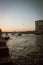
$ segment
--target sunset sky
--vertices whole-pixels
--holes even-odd
[[[43,17],[43,1],[41,0],[3,0],[1,1],[0,2],[0,27],[2,30],[3,31],[30,31],[35,30],[35,22],[36,20],[40,20],[41,19],[42,21]]]

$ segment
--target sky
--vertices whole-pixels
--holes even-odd
[[[12,31],[31,31],[35,30],[35,21],[38,20],[43,20],[43,0],[0,0],[0,27],[2,30],[3,31],[7,31],[5,32]]]

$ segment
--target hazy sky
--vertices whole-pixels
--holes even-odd
[[[4,31],[23,31],[30,30],[28,31],[33,30],[35,29],[35,21],[38,20],[43,19],[43,0],[4,0],[0,1],[0,28]]]

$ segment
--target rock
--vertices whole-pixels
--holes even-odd
[[[6,46],[6,41],[4,39],[0,39],[0,48],[2,46]]]
[[[12,65],[12,61],[10,55],[9,54],[9,50],[6,44],[6,43],[5,39],[1,36],[2,33],[0,29],[0,65]],[[7,37],[7,39],[8,39],[8,38]]]
[[[6,57],[0,57],[1,61],[0,59],[0,65],[12,65],[12,61],[10,57],[8,56],[4,56]]]
[[[2,30],[0,28],[0,37],[2,34]]]
[[[9,38],[7,35],[4,39],[7,41]]]
[[[0,56],[9,56],[9,50],[7,46],[4,46],[0,47]]]

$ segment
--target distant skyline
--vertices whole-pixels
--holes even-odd
[[[7,31],[5,32],[10,31],[30,31],[35,30],[35,21],[37,20],[41,20],[39,19],[43,20],[43,1],[41,0],[13,0],[9,1],[11,0],[5,0],[7,1],[3,0],[1,1],[0,2],[0,27],[2,30],[3,31]]]

